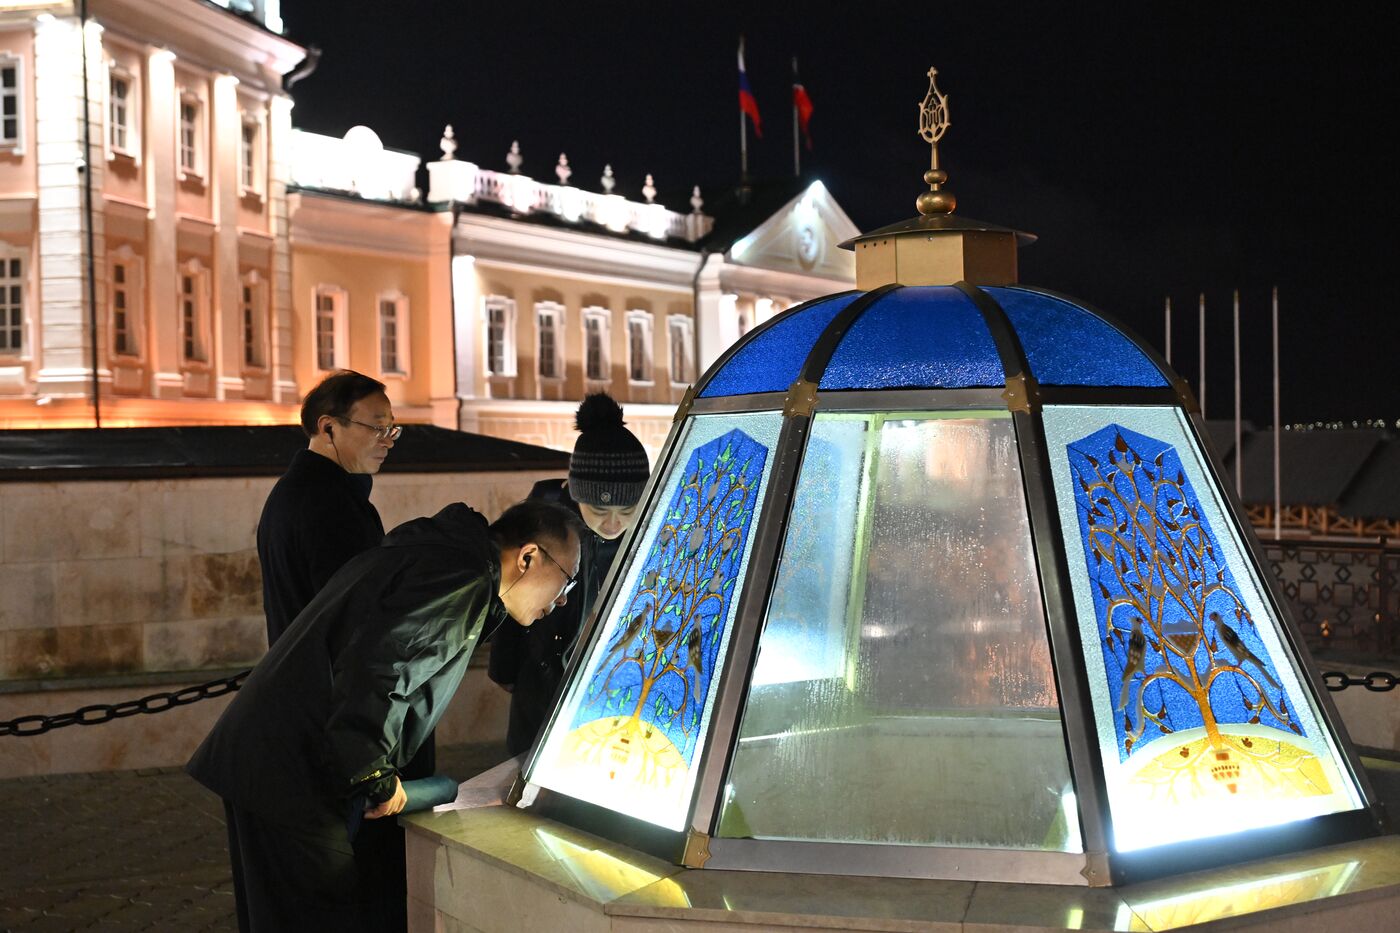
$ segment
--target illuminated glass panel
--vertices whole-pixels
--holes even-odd
[[[784,316],[737,350],[733,357],[713,376],[699,393],[699,397],[714,397],[786,390],[796,379],[813,345],[837,314],[857,298],[861,297],[861,293],[850,293],[818,301]]]
[[[889,293],[867,308],[843,337],[821,379],[821,390],[875,388],[956,388],[1004,385],[1004,372],[997,350],[980,312],[963,292],[951,286],[908,286]]]
[[[718,677],[727,648],[738,598],[744,584],[751,539],[757,526],[781,420],[778,412],[731,416],[700,416],[691,420],[613,599],[575,679],[554,718],[529,779],[538,785],[678,831],[684,827],[697,773],[698,753],[708,728]]]
[[[1226,512],[1181,414],[1174,408],[1047,407],[1044,419],[1112,814],[1114,847],[1122,851],[1221,835],[1360,807],[1359,799],[1265,595],[1255,563]]]
[[[718,833],[722,837],[1078,851],[1081,845],[1012,420],[1004,411],[874,415],[818,414],[797,486],[786,539],[726,788]]]
[[[1005,287],[984,287],[984,291],[993,297],[1006,313],[1025,351],[1032,374],[1043,385],[1133,386],[1162,387],[1168,385],[1165,377],[1145,354],[1119,330],[1088,310],[1063,299],[1026,289]]]

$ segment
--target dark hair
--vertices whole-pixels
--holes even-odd
[[[340,419],[347,418],[355,403],[371,395],[385,392],[385,384],[360,373],[348,370],[338,370],[321,381],[306,395],[302,403],[300,419],[303,430],[308,438],[314,438],[318,432],[318,421],[324,414]]]
[[[580,517],[569,509],[557,503],[538,499],[528,499],[510,506],[489,527],[491,537],[499,549],[518,548],[530,542],[538,543],[542,539],[549,543],[563,544],[571,532],[579,539],[586,527]]]

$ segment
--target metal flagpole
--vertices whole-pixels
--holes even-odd
[[[1281,535],[1281,482],[1280,453],[1281,447],[1279,349],[1279,326],[1278,289],[1275,285],[1272,291],[1273,387],[1274,454],[1273,461],[1274,503],[1274,536],[1277,541]]]
[[[1205,299],[1203,291],[1199,297],[1199,364],[1198,391],[1202,418],[1206,418],[1206,346],[1205,323]]]
[[[748,180],[746,115],[741,104],[739,111],[739,118],[741,134],[741,183],[747,184]],[[738,57],[741,77],[744,76],[744,40],[742,35],[740,39]]]
[[[1234,460],[1237,495],[1243,500],[1243,461],[1242,438],[1242,399],[1240,365],[1241,361],[1240,320],[1240,311],[1239,290],[1235,289],[1233,295],[1234,361],[1235,416],[1234,433]]]
[[[794,177],[800,177],[799,117],[796,95],[794,93],[792,103],[793,146],[794,166]],[[793,81],[795,89],[798,80],[798,68],[797,59],[795,55],[792,60],[793,68]]]
[[[1172,359],[1172,339],[1171,316],[1172,309],[1170,295],[1165,298],[1165,323],[1164,327],[1165,335],[1165,358],[1168,364],[1171,365]]]

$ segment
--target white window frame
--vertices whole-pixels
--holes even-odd
[[[0,150],[12,152],[17,155],[24,154],[25,107],[26,97],[24,83],[24,63],[22,58],[9,52],[0,52],[0,70],[13,67],[15,77],[13,89],[6,89],[0,86]],[[12,98],[14,102],[15,133],[11,136],[5,133],[3,125],[3,103]]]
[[[541,301],[535,303],[535,341],[536,373],[541,382],[554,383],[562,382],[566,376],[564,346],[565,309],[563,305],[553,301]],[[546,375],[545,328],[546,318],[550,323],[550,335],[553,346],[548,359],[552,373]]]
[[[634,309],[627,312],[626,319],[628,374],[629,384],[639,386],[649,386],[654,384],[655,374],[653,355],[654,325],[652,312]],[[637,353],[638,348],[634,335],[634,327],[642,330],[642,352],[639,360]]]
[[[258,115],[245,110],[240,113],[240,125],[238,143],[238,176],[240,193],[245,196],[261,196],[264,190],[264,171],[263,146],[264,130],[263,122]],[[244,135],[250,128],[252,132],[251,147],[246,146]]]
[[[210,364],[211,350],[210,327],[210,302],[209,269],[197,259],[191,259],[180,264],[176,278],[178,338],[182,364],[205,368]],[[187,279],[191,287],[187,291]]]
[[[177,98],[176,123],[177,136],[176,140],[177,170],[181,179],[203,180],[205,176],[205,163],[206,109],[204,100],[197,94],[184,88],[180,88]],[[194,107],[191,131],[190,164],[185,163],[185,142],[184,137],[186,124],[184,111],[187,104]]]
[[[313,291],[311,340],[310,344],[314,368],[322,373],[347,368],[348,348],[347,334],[348,312],[348,292],[338,285],[323,283],[317,285]],[[330,322],[331,352],[329,361],[324,359],[321,351],[322,323],[326,318],[327,310]],[[329,303],[329,308],[323,309],[323,298]],[[330,362],[330,367],[325,366],[324,362]]]
[[[258,270],[250,270],[239,277],[239,301],[240,365],[243,372],[263,373],[269,369],[270,348],[269,343],[268,281]],[[253,351],[254,360],[248,360],[250,347]],[[251,328],[252,333],[250,342],[248,333]]]
[[[590,306],[582,309],[583,339],[583,363],[584,377],[587,382],[602,383],[611,381],[611,355],[610,351],[611,329],[611,313],[609,309],[597,306]],[[598,326],[599,346],[599,375],[595,376],[589,368],[590,340],[590,324],[595,322]]]
[[[667,318],[668,346],[668,377],[673,387],[683,387],[689,385],[695,381],[694,334],[694,322],[688,315],[672,314]],[[676,365],[678,358],[682,364],[678,373]]]
[[[485,373],[494,377],[513,377],[517,375],[516,318],[516,301],[508,297],[497,295],[487,295],[482,300],[483,365]],[[502,328],[501,343],[501,366],[497,369],[492,369],[492,341],[493,315],[500,312]]]
[[[387,377],[403,378],[408,376],[410,364],[409,351],[410,343],[409,302],[407,297],[396,289],[378,294],[376,301],[376,353],[381,375]],[[393,308],[395,367],[389,368],[385,366],[386,306]]]
[[[0,346],[0,360],[32,360],[33,336],[31,314],[30,291],[27,278],[30,270],[29,256],[27,251],[0,241],[0,288],[4,290],[0,297],[0,308],[5,313],[0,325],[6,333],[6,344],[17,326],[10,320],[14,309],[9,300],[11,289],[19,287],[19,298],[17,334],[19,347]],[[11,276],[11,265],[14,261],[19,263],[17,276]]]
[[[136,74],[119,62],[110,59],[107,66],[108,76],[105,94],[104,109],[106,129],[104,136],[107,156],[109,160],[116,157],[125,157],[139,163],[141,147],[141,125],[140,112],[141,92]],[[124,120],[120,125],[125,137],[120,146],[114,138],[118,125],[113,111],[114,101],[111,87],[114,80],[124,81],[127,87]]]
[[[143,258],[128,245],[123,245],[107,252],[108,272],[108,328],[110,335],[109,351],[113,361],[140,362],[145,356],[145,311]],[[128,347],[125,351],[118,348],[118,295],[123,297]],[[117,267],[122,269],[122,282],[118,282]]]

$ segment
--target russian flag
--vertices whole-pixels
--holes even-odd
[[[744,43],[741,36],[738,53],[739,85],[739,103],[741,112],[747,114],[752,120],[756,137],[761,138],[761,119],[758,106],[747,79],[744,57]]]
[[[812,141],[809,128],[810,121],[814,108],[810,98],[798,76],[797,67],[797,60],[794,56],[793,63],[793,104],[807,149],[812,150]]]

